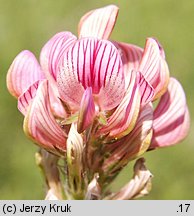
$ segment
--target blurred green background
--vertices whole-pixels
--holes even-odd
[[[77,25],[81,16],[89,10],[109,4],[113,3],[118,5],[120,9],[118,20],[111,38],[117,40],[136,44],[140,46],[144,46],[146,37],[153,36],[157,38],[164,47],[171,74],[181,81],[186,93],[190,110],[191,118],[191,127],[190,134],[185,141],[176,146],[165,149],[154,151],[146,154],[147,165],[154,175],[153,182],[153,188],[150,194],[146,199],[194,199],[194,146],[193,121],[192,117],[194,106],[194,54],[194,0],[125,0],[113,1],[105,0],[101,1],[89,0],[21,0],[0,0],[0,100],[0,199],[44,199],[44,189],[42,177],[34,161],[34,154],[37,149],[25,136],[22,130],[23,117],[18,111],[16,107],[17,103],[8,93],[5,85],[6,73],[13,59],[21,50],[26,49],[30,50],[38,56],[41,48],[48,39],[58,31],[68,30],[77,35]],[[131,176],[130,165],[122,174],[114,184],[114,189],[118,188]]]

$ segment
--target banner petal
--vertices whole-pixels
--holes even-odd
[[[81,18],[78,28],[78,34],[80,38],[83,37],[96,37],[100,39],[108,39],[114,27],[117,17],[119,8],[117,6],[113,5],[110,5],[105,7],[90,11]]]

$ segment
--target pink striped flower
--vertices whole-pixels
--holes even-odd
[[[185,138],[189,129],[189,115],[184,92],[179,82],[173,78],[169,78],[169,72],[163,49],[155,38],[147,38],[144,48],[122,42],[110,41],[109,37],[115,24],[119,9],[113,5],[91,11],[80,19],[78,38],[69,32],[61,32],[56,34],[46,43],[41,52],[39,64],[34,55],[29,51],[22,51],[14,60],[8,71],[7,80],[7,86],[10,93],[18,99],[18,108],[24,116],[24,132],[36,143],[47,150],[64,156],[68,138],[73,135],[69,132],[72,124],[74,125],[86,147],[87,166],[96,171],[104,173],[110,171],[112,174],[122,167],[129,161],[139,156],[149,149],[153,149],[173,145]],[[159,98],[159,103],[154,110],[152,103]]]

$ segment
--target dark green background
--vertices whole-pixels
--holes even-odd
[[[34,162],[34,152],[38,149],[24,135],[22,129],[23,118],[16,108],[16,101],[8,93],[5,85],[6,73],[14,57],[23,49],[28,49],[35,53],[38,57],[41,48],[48,39],[58,31],[68,30],[77,35],[77,25],[81,16],[89,10],[112,3],[116,4],[120,7],[120,11],[117,23],[111,38],[117,40],[144,46],[146,37],[155,36],[164,47],[171,74],[181,81],[186,93],[190,110],[191,120],[193,112],[194,74],[194,0],[133,0],[105,1],[83,0],[82,1],[70,0],[0,0],[0,98],[0,199],[40,199],[44,198],[44,192],[43,182],[39,171]],[[165,149],[154,151],[146,154],[147,165],[154,175],[152,193],[145,199],[194,199],[194,140],[192,120],[190,134],[185,141],[176,146]],[[131,167],[130,165],[114,184],[114,189],[118,188],[124,182],[131,176]]]

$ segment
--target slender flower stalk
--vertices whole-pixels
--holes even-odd
[[[173,145],[185,138],[189,131],[190,119],[184,91],[180,83],[174,78],[170,77],[164,51],[162,47],[156,39],[150,37],[146,39],[144,48],[122,42],[114,41],[109,39],[118,15],[118,6],[111,5],[93,10],[84,15],[81,19],[78,26],[78,37],[67,31],[56,33],[43,47],[40,54],[40,64],[31,51],[25,50],[18,54],[9,68],[7,76],[7,86],[9,91],[18,101],[18,108],[24,116],[24,122],[23,126],[25,134],[36,144],[41,148],[40,153],[36,157],[39,165],[43,170],[48,190],[45,199],[133,199],[147,194],[151,187],[151,172],[146,168],[144,159],[138,159],[135,165],[133,178],[117,193],[107,193],[106,188],[129,162],[142,156],[146,151]],[[58,160],[64,160],[63,173],[64,177],[60,179],[60,171],[58,167]],[[159,101],[155,109],[152,103]]]

